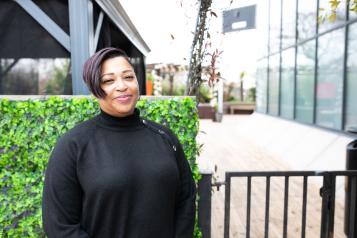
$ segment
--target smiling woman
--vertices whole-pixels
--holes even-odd
[[[129,115],[133,113],[139,94],[139,88],[135,73],[132,67],[126,58],[122,57],[117,57],[108,59],[104,62],[102,66],[101,79],[101,88],[106,94],[105,98],[99,99],[99,103],[101,108],[106,112],[113,115],[120,117]]]
[[[43,226],[48,237],[63,237],[138,238],[193,238],[195,210],[195,185],[189,165],[182,148],[176,136],[167,128],[146,119],[141,118],[139,110],[135,108],[139,95],[138,83],[133,69],[128,58],[124,52],[115,48],[106,48],[94,54],[84,65],[84,80],[99,102],[101,113],[92,119],[79,124],[65,134],[58,140],[50,158],[46,172],[43,196]]]

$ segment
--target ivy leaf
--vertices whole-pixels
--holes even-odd
[[[58,97],[51,97],[45,100],[11,101],[7,99],[0,99],[0,151],[1,155],[0,166],[0,237],[45,237],[42,227],[41,208],[42,192],[45,170],[49,156],[58,137],[76,124],[94,116],[99,113],[99,106],[94,97],[65,99]],[[145,99],[138,100],[137,107],[141,109],[141,114],[152,120],[166,124],[177,134],[192,169],[196,182],[201,178],[195,161],[200,149],[195,140],[198,130],[198,121],[196,103],[191,97],[183,99],[176,99],[149,101]],[[195,228],[196,234],[195,238],[199,237],[200,232],[197,226]]]

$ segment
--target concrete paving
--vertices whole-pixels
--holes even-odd
[[[201,169],[215,171],[215,180],[223,181],[225,171],[249,171],[304,170],[345,170],[345,162],[346,146],[353,138],[343,134],[325,130],[266,115],[255,113],[251,115],[225,115],[222,123],[217,123],[210,120],[200,120],[200,132],[197,140],[204,145],[198,162]],[[230,237],[245,237],[246,180],[238,179],[232,180],[231,227]],[[319,192],[321,185],[321,179],[311,179],[309,182],[308,193],[306,237],[320,237],[321,199]],[[253,179],[252,188],[251,237],[264,237],[265,185],[265,179]],[[283,231],[283,202],[284,184],[283,180],[277,179],[271,181],[270,216],[269,237],[282,237]],[[288,219],[288,237],[301,237],[301,229],[302,179],[290,179]],[[218,191],[214,191],[212,195],[212,238],[223,238],[224,186]],[[338,195],[336,202],[335,227],[335,237],[345,237],[343,230],[344,194],[344,179],[342,178],[337,181],[336,187]]]

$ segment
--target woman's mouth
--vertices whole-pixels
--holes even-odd
[[[132,95],[121,95],[115,98],[114,99],[114,100],[119,102],[122,103],[127,103],[131,101]]]

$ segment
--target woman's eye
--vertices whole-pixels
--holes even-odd
[[[130,75],[126,76],[125,75],[124,79],[129,80],[135,79],[134,78],[134,76]]]
[[[114,82],[114,80],[112,79],[105,79],[101,82],[104,84],[109,84]]]

